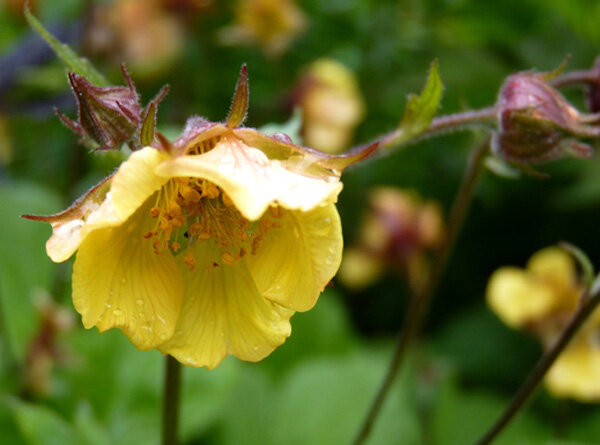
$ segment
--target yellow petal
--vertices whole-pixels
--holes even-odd
[[[295,311],[305,311],[313,307],[319,295],[336,273],[340,265],[343,243],[340,219],[334,204],[330,203],[307,212],[295,211],[283,211],[281,217],[273,220],[282,227],[273,227],[261,242],[255,255],[249,255],[247,260],[249,270],[261,294],[273,301]]]
[[[154,172],[157,165],[169,159],[167,154],[150,147],[146,147],[138,151],[135,151],[120,167],[112,180],[110,191],[112,202],[117,213],[123,221],[135,212],[146,200],[151,195],[167,182],[169,178],[157,176]],[[101,220],[96,223],[101,225]]]
[[[508,325],[512,327],[519,327],[529,322],[543,318],[556,307],[557,293],[550,287],[530,276],[524,271],[516,268],[506,267],[498,270],[493,274],[489,281],[486,294],[488,304],[495,313]]]
[[[343,258],[338,276],[338,278],[343,284],[352,289],[361,289],[366,287],[375,282],[383,274],[383,266],[380,260],[374,256],[358,248],[347,248],[344,252]]]
[[[101,332],[114,327],[122,329],[127,335],[134,345],[141,349],[152,348],[165,341],[172,335],[180,309],[183,292],[183,277],[176,261],[170,254],[156,255],[151,240],[143,239],[143,234],[150,230],[155,222],[149,215],[150,204],[145,204],[122,225],[91,231],[83,241],[77,254],[73,274],[73,297],[75,308],[82,316],[83,323],[86,329],[96,325]]]
[[[581,401],[590,402],[600,400],[600,349],[593,337],[593,332],[584,331],[564,350],[546,376],[545,382],[550,392],[557,397],[570,397]]]
[[[334,200],[342,189],[342,184],[333,176],[328,179],[310,177],[303,174],[300,167],[297,172],[286,169],[279,161],[271,160],[261,151],[247,145],[233,136],[223,138],[212,150],[201,155],[182,156],[161,164],[156,169],[157,174],[167,177],[181,176],[202,178],[214,183],[225,191],[245,218],[252,221],[258,220],[271,203],[277,203],[283,207],[296,210],[308,211],[325,202]]]
[[[550,247],[537,252],[529,261],[527,265],[527,270],[556,287],[561,289],[573,289],[576,285],[576,280],[577,276],[574,262],[569,253],[562,249],[555,247]]]
[[[181,314],[172,339],[160,347],[161,351],[169,354],[185,364],[198,367],[203,366],[212,369],[227,355],[234,355],[243,360],[257,361],[268,355],[290,335],[291,329],[289,321],[294,312],[266,299],[259,293],[243,259],[230,266],[222,265],[212,268],[207,267],[219,256],[219,250],[209,241],[196,244],[192,250],[197,262],[196,268],[192,272],[186,271],[186,289]]]

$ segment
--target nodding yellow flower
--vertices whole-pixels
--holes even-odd
[[[197,118],[190,119],[181,137],[171,143],[160,137],[162,143],[133,152],[115,173],[96,186],[64,212],[51,216],[25,216],[52,224],[53,232],[47,243],[47,254],[56,262],[65,261],[77,250],[73,273],[73,301],[86,329],[96,325],[101,332],[114,327],[122,330],[139,349],[156,348],[188,365],[214,368],[227,354],[255,362],[268,355],[290,335],[290,317],[296,312],[310,309],[338,269],[341,260],[342,240],[340,220],[334,203],[343,186],[338,178],[345,167],[367,155],[373,148],[348,156],[330,156],[294,145],[283,136],[267,137],[252,129],[239,127],[245,117],[248,98],[247,75],[244,66],[226,123],[213,123]]]
[[[526,268],[504,267],[496,271],[490,279],[487,290],[487,301],[492,310],[509,326],[528,330],[538,337],[546,348],[550,348],[565,328],[577,306],[583,290],[583,286],[578,279],[576,267],[570,255],[562,249],[551,247],[536,253],[529,261]],[[600,312],[596,312],[590,319],[559,357],[546,376],[545,382],[549,392],[558,397],[568,397],[583,401],[600,401],[600,345],[598,341],[598,330],[600,326]]]

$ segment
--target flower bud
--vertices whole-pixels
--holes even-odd
[[[428,273],[428,253],[438,247],[444,235],[442,212],[438,204],[432,201],[424,201],[415,193],[388,187],[380,187],[371,192],[369,198],[369,210],[364,219],[360,229],[360,240],[358,245],[346,249],[339,275],[340,279],[349,287],[358,288],[365,287],[377,279],[386,267],[405,276],[411,287],[415,289],[422,284]]]
[[[325,58],[314,61],[300,81],[295,102],[302,107],[303,119],[302,135],[304,144],[329,153],[339,153],[347,147],[353,135],[354,129],[364,115],[364,102],[360,92],[358,82],[353,72],[337,61]]]
[[[592,72],[594,72],[596,76],[596,80],[594,83],[590,83],[586,93],[586,100],[589,111],[593,113],[597,113],[600,112],[600,57],[598,57],[595,62]]]
[[[577,139],[582,138],[593,138],[600,135],[600,127],[589,124],[594,122],[598,117],[582,115],[555,89],[548,84],[542,76],[529,73],[518,73],[509,77],[501,88],[498,103],[498,116],[499,128],[493,142],[494,151],[507,160],[522,163],[535,163],[553,160],[566,154],[572,154],[588,158],[592,153],[592,148]]]
[[[139,148],[143,145],[148,145],[148,141],[140,143],[139,139],[140,133],[146,128],[150,128],[151,136],[146,139],[153,140],[154,121],[158,104],[166,94],[169,89],[165,86],[143,111],[140,105],[139,97],[131,79],[123,66],[121,67],[128,86],[110,87],[98,87],[89,83],[86,78],[72,72],[67,75],[78,104],[78,122],[72,121],[56,109],[58,116],[66,126],[85,138],[89,138],[98,146],[97,150],[117,149],[125,142],[131,142],[134,148]]]

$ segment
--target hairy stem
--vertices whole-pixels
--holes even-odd
[[[438,285],[461,229],[472,199],[474,190],[481,172],[485,157],[489,148],[490,139],[489,137],[473,150],[460,187],[457,193],[450,215],[448,229],[443,242],[436,253],[429,277],[424,285],[414,294],[402,329],[399,334],[395,348],[385,376],[373,402],[355,439],[354,445],[363,444],[368,437],[379,414],[382,406],[389,392],[398,373],[409,346],[419,332],[430,305],[431,299]]]
[[[395,130],[382,136],[377,139],[381,144],[381,148],[389,147],[399,145],[413,143],[426,138],[445,132],[456,130],[475,125],[487,125],[492,124],[496,118],[497,111],[496,107],[489,107],[478,110],[474,110],[437,117],[433,119],[430,125],[424,132],[413,138],[405,139],[405,135],[402,129]]]
[[[165,358],[165,372],[163,398],[162,429],[162,445],[178,445],[178,428],[179,406],[180,392],[181,366],[179,362],[168,354]]]
[[[588,296],[589,290],[582,297],[582,303],[576,311],[569,323],[556,342],[540,359],[533,370],[514,396],[510,404],[499,418],[477,443],[479,445],[483,445],[488,444],[501,433],[530,398],[560,354],[564,350],[583,324],[590,316],[600,303],[600,291],[596,290],[593,295]]]
[[[550,80],[549,82],[552,86],[557,87],[561,87],[579,84],[597,84],[600,80],[598,71],[594,69],[589,70],[580,70],[569,72]]]

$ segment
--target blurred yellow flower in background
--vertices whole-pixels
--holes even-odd
[[[444,227],[442,213],[438,204],[432,201],[423,201],[415,192],[387,187],[381,187],[371,190],[369,197],[369,209],[360,227],[359,242],[354,246],[348,247],[345,251],[339,275],[340,280],[349,287],[359,289],[374,283],[387,269],[405,276],[412,289],[416,289],[426,277],[428,272],[427,253],[439,245],[444,233]]]
[[[584,287],[579,281],[575,263],[570,255],[561,248],[551,247],[536,253],[529,261],[526,268],[504,267],[496,271],[490,279],[487,289],[487,302],[491,309],[510,327],[529,330],[540,339],[546,349],[552,346],[569,321],[577,306]],[[598,341],[598,330],[600,326],[600,313],[596,312],[588,321],[577,335],[559,357],[546,376],[545,382],[549,392],[558,397],[570,397],[582,401],[600,401],[600,345]]]
[[[200,118],[190,118],[181,137],[171,143],[162,137],[156,147],[146,147],[133,153],[115,172],[62,213],[50,216],[25,216],[52,224],[53,232],[47,243],[47,254],[56,262],[65,261],[77,250],[73,274],[73,300],[86,328],[97,326],[100,332],[115,327],[124,331],[135,346],[141,349],[157,348],[185,364],[213,368],[228,354],[255,362],[268,355],[291,334],[289,318],[296,312],[310,309],[338,269],[342,251],[341,225],[335,203],[342,187],[339,177],[344,167],[369,154],[369,150],[350,156],[330,156],[294,145],[283,136],[267,137],[252,129],[240,127],[246,115],[248,92],[246,72],[244,67],[227,123],[212,123]]]
[[[238,0],[234,9],[235,18],[233,24],[222,29],[219,34],[219,38],[222,43],[228,45],[242,45],[255,44],[260,46],[267,55],[275,57],[283,53],[293,41],[306,27],[306,21],[304,13],[297,6],[293,0]]]
[[[329,153],[336,153],[346,149],[352,139],[355,127],[364,116],[364,101],[360,91],[358,81],[354,73],[342,64],[332,59],[323,58],[312,63],[300,81],[295,101],[302,109],[303,117],[302,132],[303,142],[307,145]]]

